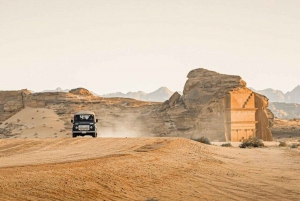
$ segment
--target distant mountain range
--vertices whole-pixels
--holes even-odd
[[[300,84],[291,91],[284,94],[283,92],[279,90],[275,90],[270,88],[262,90],[256,90],[252,88],[250,89],[252,90],[267,97],[269,100],[269,102],[279,102],[292,103],[296,103],[300,104]]]
[[[153,92],[149,93],[143,92],[144,91],[132,92],[124,93],[120,92],[112,93],[107,94],[99,95],[91,91],[90,91],[94,96],[107,97],[117,97],[130,98],[138,100],[147,101],[160,102],[164,102],[164,101],[169,99],[173,94],[175,92],[173,92],[166,87],[162,87],[157,90]],[[42,93],[49,92],[66,92],[66,93],[70,91],[69,89],[63,89],[59,87],[54,90],[46,90],[42,91]],[[31,91],[33,93],[37,93],[39,92]],[[178,92],[181,93],[182,95],[182,92]]]
[[[296,86],[291,92],[284,93],[279,90],[275,90],[270,88],[262,90],[257,90],[250,88],[252,90],[267,97],[269,100],[269,109],[274,113],[275,117],[288,119],[295,118],[300,118],[300,86]],[[144,101],[163,102],[169,99],[173,94],[174,92],[170,90],[166,87],[162,87],[157,90],[151,93],[147,93],[142,91],[134,92],[123,93],[119,92],[100,95],[96,94],[92,92],[95,96],[108,97],[117,97],[130,98]],[[54,90],[46,90],[42,92],[69,92],[69,88],[64,90],[59,87]],[[183,92],[178,92],[181,94]]]
[[[142,91],[134,92],[129,92],[125,94],[120,92],[112,93],[101,95],[101,97],[117,97],[130,98],[138,100],[147,101],[160,102],[164,102],[164,101],[169,99],[173,94],[175,92],[173,92],[166,87],[162,87],[157,90],[153,92],[149,93],[148,93]]]
[[[290,119],[295,118],[300,119],[300,104],[294,103],[287,103],[273,102],[269,102],[269,104],[268,108],[273,112],[274,116],[283,119]]]
[[[279,90],[275,90],[270,88],[262,90],[257,90],[250,88],[254,91],[265,96],[269,99],[269,109],[274,113],[275,117],[287,119],[298,118],[300,118],[300,87],[298,84],[298,86],[294,88],[291,92],[288,92],[284,94],[283,92]]]
[[[67,93],[71,90],[69,89],[63,89],[59,87],[54,90],[46,90],[42,91],[42,93],[51,92],[63,92]],[[99,96],[99,95],[91,91],[90,92],[95,96]],[[31,93],[35,93],[37,92],[31,91]]]
[[[67,89],[63,90],[63,89],[59,87],[54,90],[45,90],[41,92],[69,92],[69,89]]]

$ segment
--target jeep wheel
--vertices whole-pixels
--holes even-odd
[[[74,138],[78,137],[77,136],[77,135],[73,133],[72,136]]]
[[[92,136],[93,138],[97,137],[97,133],[93,133]]]

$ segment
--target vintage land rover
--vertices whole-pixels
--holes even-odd
[[[79,136],[91,135],[93,138],[97,137],[97,129],[96,122],[98,122],[98,119],[95,119],[95,115],[94,112],[88,111],[80,111],[74,115],[74,119],[71,120],[71,123],[73,123],[72,134],[72,136],[73,138]]]

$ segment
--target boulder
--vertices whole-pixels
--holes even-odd
[[[181,97],[181,95],[177,92],[175,92],[169,99],[169,105],[170,107],[174,107],[179,101]]]
[[[159,111],[163,111],[170,107],[169,102],[169,100],[166,100],[161,106],[159,109]]]

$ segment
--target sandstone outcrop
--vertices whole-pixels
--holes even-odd
[[[179,101],[181,96],[178,92],[176,92],[170,97],[169,101],[169,105],[170,107],[174,107]]]
[[[13,115],[26,107],[39,107],[43,108],[55,104],[73,102],[73,103],[92,102],[101,102],[102,98],[94,97],[88,90],[79,88],[81,89],[74,89],[72,93],[56,92],[36,93],[32,93],[27,89],[16,91],[0,91],[0,122],[4,121]],[[88,98],[85,97],[88,96]]]
[[[153,132],[163,133],[163,136],[181,136],[191,138],[205,136],[211,140],[224,141],[240,141],[251,136],[256,136],[264,140],[272,141],[272,135],[269,126],[271,125],[272,117],[270,110],[267,109],[268,105],[268,100],[267,98],[252,91],[246,87],[246,82],[242,80],[239,76],[219,74],[215,72],[200,68],[191,71],[188,75],[188,79],[184,87],[183,95],[179,98],[176,93],[176,103],[171,107],[172,97],[161,106],[160,112],[156,114],[156,119],[161,119],[164,124],[159,126],[153,126],[156,130]]]
[[[77,89],[73,89],[69,91],[69,93],[77,95],[86,96],[93,96],[93,94],[89,91],[87,89],[81,88],[75,88]]]
[[[23,101],[25,96],[31,93],[27,90],[21,90],[17,91],[0,91],[0,122],[4,121],[5,120],[17,112],[24,108],[24,103]]]
[[[177,92],[176,92],[168,99],[170,100],[166,100],[162,105],[161,104],[160,111],[164,111],[166,109],[171,107],[175,107],[176,104],[180,101],[181,95]]]

